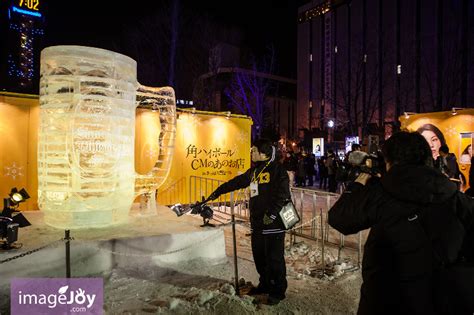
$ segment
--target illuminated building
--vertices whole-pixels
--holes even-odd
[[[377,133],[384,134],[385,127],[399,128],[398,118],[406,111],[417,113],[448,110],[454,107],[474,107],[474,71],[471,63],[474,59],[472,23],[474,16],[474,4],[469,0],[444,1],[437,0],[314,0],[298,9],[297,98],[297,124],[310,131],[317,130],[328,136],[326,127],[329,120],[335,120],[334,137],[342,140],[345,135],[362,136]]]
[[[0,53],[0,89],[13,92],[32,93],[38,93],[39,61],[41,48],[41,40],[44,34],[44,5],[43,0],[11,0],[0,2],[0,31],[2,42]]]

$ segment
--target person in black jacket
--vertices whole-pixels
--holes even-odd
[[[255,142],[251,149],[251,159],[256,164],[244,173],[219,186],[209,197],[210,200],[217,199],[219,195],[250,186],[250,205],[251,241],[253,257],[259,277],[259,285],[251,290],[250,294],[269,294],[267,303],[273,305],[284,299],[287,287],[286,268],[284,257],[285,229],[279,213],[286,201],[290,199],[289,182],[288,174],[283,166],[275,160],[276,149],[269,140],[261,139]]]
[[[458,190],[455,184],[433,167],[433,161],[430,149],[424,138],[417,133],[399,132],[387,140],[383,148],[387,172],[382,178],[363,173],[348,188],[329,211],[329,224],[343,234],[353,234],[365,229],[371,229],[365,245],[362,267],[363,281],[359,305],[358,314],[463,314],[472,313],[472,299],[474,292],[474,201]],[[456,275],[450,273],[449,266],[456,266],[464,262],[470,264],[471,268],[465,268]]]
[[[471,197],[473,197],[474,199],[474,155],[471,159],[471,161],[469,173],[468,177],[469,183],[469,188],[465,193]]]
[[[436,163],[437,162],[441,164],[439,167],[441,171],[445,173],[445,174],[448,178],[453,179],[459,180],[460,172],[461,174],[456,157],[454,154],[449,152],[449,147],[446,145],[442,145],[439,150],[440,157],[439,155],[438,159],[434,162]]]

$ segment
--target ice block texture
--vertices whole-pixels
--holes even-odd
[[[174,90],[170,87],[165,87],[157,88],[153,87],[139,86],[137,93],[137,99],[138,107],[158,112],[160,123],[160,130],[156,137],[157,145],[159,150],[157,160],[150,173],[145,175],[137,175],[135,189],[137,194],[147,193],[158,189],[164,182],[168,176],[170,170],[174,148],[176,133],[176,106]]]
[[[78,46],[53,46],[42,50],[41,57],[40,101],[40,126],[38,144],[38,201],[40,209],[45,212],[45,222],[49,225],[66,229],[90,227],[101,227],[121,223],[127,220],[129,211],[135,195],[134,145],[135,129],[136,92],[138,85],[136,79],[136,63],[133,59],[117,53],[101,49]]]

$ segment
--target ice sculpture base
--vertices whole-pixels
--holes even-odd
[[[47,225],[60,229],[67,229],[74,230],[92,228],[103,228],[116,226],[126,224],[129,220],[129,209],[125,210],[94,211],[71,211],[67,212],[55,211],[44,211],[44,220]]]
[[[198,216],[186,216],[178,217],[167,207],[158,205],[155,216],[141,217],[131,216],[129,224],[125,225],[98,229],[88,229],[71,231],[71,268],[72,277],[85,277],[106,273],[114,269],[139,268],[148,268],[158,270],[162,268],[173,268],[181,263],[194,260],[207,265],[221,263],[227,260],[225,249],[224,231],[218,228],[201,228],[202,219]],[[9,285],[11,278],[28,277],[66,277],[65,256],[65,243],[60,241],[56,245],[41,250],[31,255],[4,263],[0,269],[0,297],[9,296]],[[64,231],[47,226],[44,222],[44,213],[38,211],[22,212],[32,225],[19,230],[19,242],[23,244],[22,248],[1,253],[1,260],[47,245],[64,238]],[[135,204],[133,210],[138,211],[139,204]]]

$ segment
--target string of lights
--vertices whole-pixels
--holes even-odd
[[[35,58],[38,42],[45,33],[43,27],[44,21],[44,17],[39,11],[38,5],[31,6],[32,2],[24,2],[24,6],[18,8],[12,5],[8,10],[8,37],[9,47],[7,55],[7,65],[6,73],[10,80],[11,84],[24,88],[31,86],[33,83],[36,75],[36,58]]]

